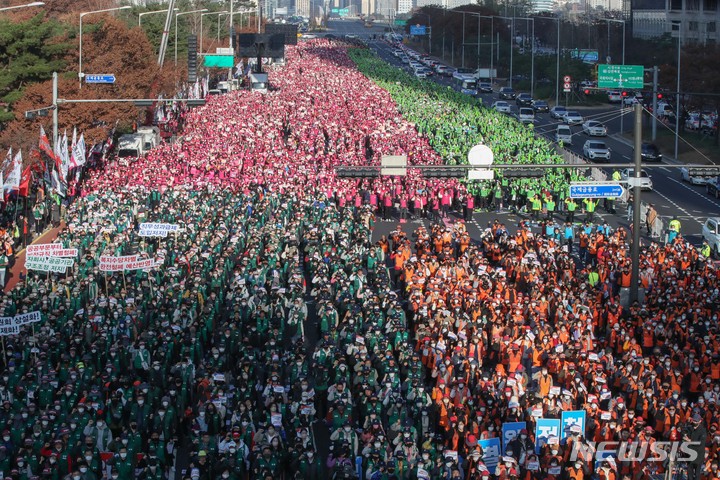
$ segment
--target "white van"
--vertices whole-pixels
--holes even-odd
[[[572,130],[569,125],[562,124],[558,125],[555,134],[555,141],[559,143],[559,142],[563,142],[564,145],[572,145],[572,141],[573,135]]]

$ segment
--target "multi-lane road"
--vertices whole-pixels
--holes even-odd
[[[704,186],[694,186],[680,181],[680,170],[671,166],[675,164],[673,160],[665,160],[660,164],[646,164],[648,171],[652,178],[654,186],[652,191],[642,192],[643,202],[652,203],[666,223],[675,215],[681,220],[683,233],[695,242],[700,242],[701,225],[707,217],[720,215],[720,201],[707,195]],[[599,107],[575,108],[587,119],[598,119],[608,127],[608,136],[602,139],[611,149],[612,163],[632,163],[634,149],[628,140],[620,136],[620,120],[621,110],[619,106],[608,105]],[[328,25],[328,32],[337,35],[356,35],[368,41],[369,45],[382,59],[399,68],[407,68],[392,52],[392,47],[380,39],[384,25],[365,28],[361,22],[355,20],[331,20]],[[534,125],[537,134],[552,138],[560,121],[554,119],[548,114],[536,114]],[[582,155],[582,146],[589,137],[583,134],[581,126],[573,126],[574,140],[569,149],[578,155]],[[603,215],[603,219],[608,221],[611,225],[627,225],[625,209],[619,207],[617,215]],[[497,92],[479,95],[485,105],[489,106],[499,99]],[[625,109],[623,123],[626,132],[633,126],[633,116],[630,109]],[[451,85],[450,79],[434,76],[427,80]],[[515,102],[509,101],[516,112]],[[503,85],[495,85],[496,90]],[[378,36],[373,40],[372,35]]]

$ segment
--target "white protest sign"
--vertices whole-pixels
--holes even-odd
[[[28,270],[34,270],[48,272],[53,272],[64,273],[68,267],[72,267],[74,264],[74,259],[70,258],[48,257],[44,257],[26,256],[25,267]]]
[[[20,327],[27,324],[41,321],[41,315],[39,311],[29,312],[31,313],[20,314],[13,317],[0,317],[0,336],[15,335],[20,333]]]
[[[65,249],[61,243],[53,243],[49,244],[41,244],[31,245],[26,248],[26,255],[29,257],[74,257],[78,255],[78,250],[73,248]]]
[[[122,256],[117,257],[104,255],[100,257],[99,271],[108,272],[123,271],[125,268],[125,264],[137,261],[138,255]]]
[[[128,256],[122,256],[118,257],[106,256],[101,256],[100,261],[99,270],[105,272],[111,272],[129,270],[141,270],[153,268],[155,264],[153,259],[138,259],[138,255],[132,255]]]
[[[145,237],[167,237],[168,232],[177,232],[179,228],[179,225],[160,223],[141,223],[138,235]]]

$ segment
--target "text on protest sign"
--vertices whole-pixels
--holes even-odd
[[[74,264],[74,259],[70,258],[48,257],[41,257],[27,256],[25,263],[25,268],[29,270],[34,270],[48,272],[65,272],[68,267],[72,267]]]
[[[78,254],[78,250],[73,248],[65,249],[61,243],[53,243],[49,244],[40,244],[27,246],[26,255],[30,257],[76,257]]]
[[[138,235],[146,237],[167,237],[168,232],[177,232],[180,226],[172,224],[154,223],[141,223]]]
[[[137,255],[131,255],[129,256],[114,257],[108,256],[101,256],[100,261],[99,270],[105,272],[110,272],[130,270],[148,269],[154,267],[154,259],[139,259]]]
[[[0,336],[13,335],[19,334],[21,326],[31,323],[39,322],[41,319],[41,315],[39,311],[16,315],[13,317],[0,317]]]

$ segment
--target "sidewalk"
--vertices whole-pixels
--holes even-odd
[[[6,285],[3,291],[6,293],[12,290],[20,280],[20,273],[26,274],[25,266],[26,249],[24,248],[16,253],[14,266],[6,272]],[[41,235],[31,242],[31,245],[36,244],[52,243],[57,237],[59,232],[63,226],[62,222],[60,227],[47,230]]]

